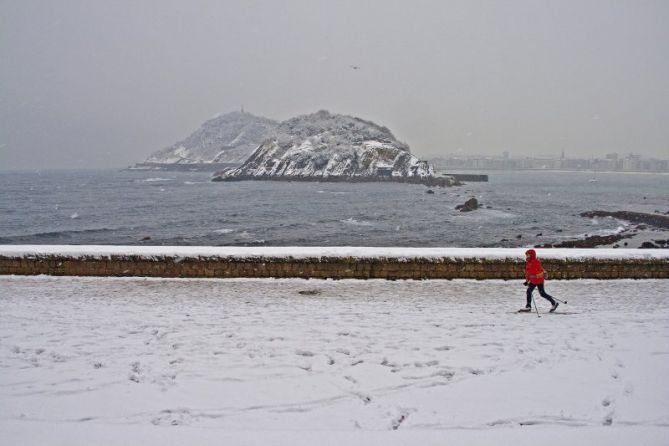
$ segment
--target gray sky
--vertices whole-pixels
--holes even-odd
[[[244,108],[255,114],[280,120],[321,109],[357,116],[387,126],[420,157],[458,153],[473,154],[558,155],[562,148],[571,157],[633,152],[646,156],[669,157],[669,1],[617,0],[505,1],[392,1],[386,0],[182,1],[0,0],[0,168],[120,167],[144,160],[149,153],[183,138],[216,113]]]

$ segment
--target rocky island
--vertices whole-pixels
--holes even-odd
[[[459,183],[451,177],[435,177],[432,166],[426,161],[420,160],[411,153],[408,145],[397,140],[388,128],[358,118],[336,114],[322,110],[315,113],[296,117],[280,123],[269,138],[259,145],[241,166],[223,170],[214,176],[213,181],[267,180],[288,181],[328,181],[361,182],[381,181],[414,183],[432,186],[451,186]]]
[[[242,111],[237,111],[214,116],[185,139],[151,154],[144,163],[137,164],[134,168],[156,168],[160,169],[199,168],[215,170],[228,165],[238,165],[245,161],[252,152],[266,139],[272,134],[278,122],[267,118],[256,116],[250,113]]]

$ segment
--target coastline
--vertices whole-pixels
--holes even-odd
[[[421,184],[430,187],[447,187],[464,185],[460,181],[453,177],[438,177],[434,176],[430,177],[393,177],[371,176],[281,176],[261,176],[243,175],[235,176],[215,175],[210,181],[217,182],[259,181],[303,182],[324,182],[347,183],[368,183],[372,182],[385,183]]]
[[[614,212],[604,211],[590,211],[581,213],[582,217],[594,218],[599,217],[612,217],[626,222],[627,226],[619,233],[603,236],[598,235],[586,236],[582,239],[569,240],[556,244],[549,244],[536,246],[540,248],[599,248],[658,249],[665,248],[669,243],[669,216],[658,214],[643,213],[623,211]]]

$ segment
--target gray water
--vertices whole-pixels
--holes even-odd
[[[458,187],[434,190],[434,194],[425,193],[429,189],[421,185],[374,183],[235,182],[217,183],[209,181],[210,174],[199,172],[91,171],[0,172],[0,244],[97,244],[287,246],[342,246],[483,247],[492,246],[509,247],[553,243],[590,234],[609,234],[619,230],[625,223],[609,218],[593,220],[580,217],[580,212],[597,209],[614,211],[669,212],[669,175],[597,173],[595,183],[591,172],[489,172],[489,183],[471,183]],[[475,196],[482,204],[482,209],[462,214],[454,207]]]

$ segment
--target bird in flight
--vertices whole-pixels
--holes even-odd
[[[350,68],[355,69],[353,70],[357,70],[361,68],[359,66],[351,65],[350,64]]]

